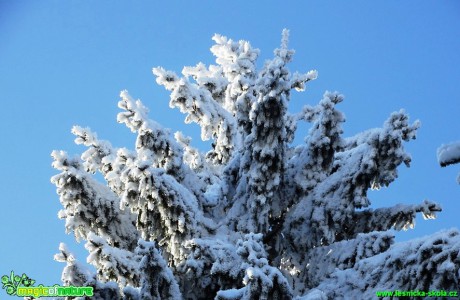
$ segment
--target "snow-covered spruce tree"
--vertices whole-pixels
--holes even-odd
[[[79,158],[71,158],[63,151],[53,151],[54,167],[62,172],[52,178],[64,208],[58,216],[66,221],[66,232],[73,232],[77,240],[86,240],[87,262],[95,266],[96,274],[86,270],[62,243],[55,259],[66,263],[62,277],[64,285],[89,285],[95,288],[95,299],[285,299],[374,299],[376,290],[459,290],[460,236],[455,230],[441,232],[431,237],[395,244],[390,229],[412,229],[416,212],[431,220],[441,208],[437,204],[426,201],[418,205],[399,205],[387,208],[369,209],[368,189],[388,185],[397,178],[397,168],[401,163],[410,164],[410,156],[404,151],[403,143],[415,138],[418,122],[410,124],[404,111],[392,113],[381,128],[369,130],[349,138],[343,138],[341,125],[346,119],[336,107],[344,98],[338,93],[326,92],[318,105],[304,107],[300,113],[291,114],[287,111],[291,90],[303,91],[307,82],[317,78],[317,72],[291,73],[287,67],[295,52],[288,48],[288,32],[284,30],[280,48],[274,51],[274,58],[266,62],[260,72],[255,69],[259,51],[245,41],[237,42],[220,35],[213,36],[215,44],[211,49],[217,64],[207,67],[203,64],[184,68],[181,76],[159,67],[153,69],[157,82],[171,92],[170,105],[186,114],[185,123],[195,122],[201,126],[201,139],[213,139],[212,149],[205,154],[191,146],[191,139],[178,132],[172,137],[168,131],[147,117],[148,110],[139,100],[135,100],[125,91],[121,92],[119,120],[137,134],[135,149],[115,148],[87,128],[74,126],[75,142],[89,147]],[[299,121],[312,123],[303,145],[291,146]],[[104,185],[92,177],[98,171],[106,178]]]

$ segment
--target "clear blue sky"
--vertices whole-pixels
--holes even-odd
[[[25,274],[46,285],[59,283],[63,264],[53,261],[60,241],[65,242],[81,262],[86,260],[86,250],[65,233],[63,221],[56,218],[61,205],[49,178],[57,173],[51,166],[51,151],[59,148],[78,155],[85,148],[75,146],[70,130],[73,125],[89,126],[102,138],[110,140],[116,146],[134,147],[135,136],[125,127],[116,123],[118,95],[122,89],[127,89],[133,97],[142,99],[151,111],[150,116],[165,126],[193,136],[195,144],[205,150],[207,143],[200,143],[198,126],[184,126],[182,114],[168,107],[169,95],[155,83],[151,68],[159,65],[180,73],[183,66],[215,62],[209,50],[213,33],[220,33],[235,39],[246,39],[262,51],[260,64],[272,55],[273,49],[279,45],[282,28],[291,30],[290,46],[297,51],[290,70],[306,71],[317,68],[320,77],[303,93],[294,93],[290,109],[293,113],[305,104],[316,104],[325,90],[338,90],[347,97],[340,107],[347,117],[345,137],[381,125],[391,112],[404,107],[413,120],[420,119],[422,123],[417,139],[406,145],[413,158],[412,168],[400,167],[400,178],[388,188],[369,194],[374,207],[389,206],[398,203],[418,203],[426,199],[437,201],[445,209],[436,220],[425,221],[419,217],[415,230],[397,234],[398,241],[433,233],[441,229],[459,226],[460,187],[455,180],[460,170],[460,165],[440,169],[436,160],[436,149],[441,144],[460,139],[460,1],[455,1],[179,1],[77,1],[73,0],[47,1],[0,0],[0,86],[1,90],[0,147],[0,237],[0,276],[13,271]],[[304,133],[300,132],[295,142],[301,143]]]

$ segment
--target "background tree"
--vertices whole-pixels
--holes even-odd
[[[409,165],[411,158],[404,150],[403,143],[415,138],[419,122],[409,123],[407,114],[401,110],[390,115],[381,128],[369,130],[352,137],[343,138],[341,126],[346,117],[335,107],[345,98],[337,92],[326,92],[317,106],[306,105],[300,113],[292,114],[287,110],[292,90],[303,91],[307,83],[317,77],[317,72],[291,73],[287,67],[295,52],[288,48],[288,30],[283,30],[281,46],[258,72],[255,65],[260,52],[245,41],[237,42],[217,34],[211,51],[216,57],[216,65],[185,67],[181,76],[159,67],[153,69],[157,82],[171,92],[170,105],[186,114],[185,123],[196,122],[201,128],[201,139],[213,139],[212,148],[205,154],[191,146],[191,139],[178,132],[172,137],[168,130],[148,118],[148,110],[140,100],[135,100],[125,91],[121,92],[119,120],[137,134],[135,149],[115,148],[107,141],[101,140],[88,128],[74,126],[75,142],[89,147],[79,158],[71,158],[63,151],[53,151],[53,166],[62,172],[52,178],[64,208],[58,215],[66,221],[66,231],[74,233],[77,240],[86,240],[87,259],[98,271],[94,274],[85,269],[62,244],[55,258],[66,263],[62,277],[65,285],[92,285],[99,299],[283,299],[372,298],[377,290],[459,290],[460,238],[456,230],[445,231],[426,238],[396,244],[390,231],[413,228],[416,212],[431,220],[441,208],[428,200],[418,205],[400,205],[372,210],[366,191],[388,185],[397,178],[397,167],[402,163]],[[301,121],[312,123],[303,145],[292,146],[297,125]],[[94,172],[100,172],[105,179],[104,185],[93,178]]]

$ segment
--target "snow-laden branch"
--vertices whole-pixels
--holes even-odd
[[[140,239],[136,248],[133,252],[118,248],[109,246],[104,240],[92,234],[85,246],[91,254],[88,257],[87,261],[96,267],[98,280],[104,282],[114,281],[120,286],[124,288],[123,292],[126,298],[131,299],[128,295],[136,299],[148,299],[150,294],[155,299],[183,299],[175,277],[153,242],[148,242]],[[141,289],[134,289],[135,286],[141,286]]]
[[[67,233],[73,231],[77,240],[83,239],[87,240],[90,232],[94,232],[105,239],[110,245],[117,246],[128,249],[134,249],[138,238],[139,234],[134,224],[136,218],[128,211],[120,210],[120,199],[109,188],[96,181],[87,173],[83,169],[81,162],[77,159],[70,159],[64,151],[54,151],[52,155],[54,159],[53,167],[63,172],[52,177],[51,181],[57,186],[57,192],[60,196],[60,201],[64,208],[59,213],[59,218],[66,220],[66,229]]]
[[[212,68],[221,70],[222,74],[223,82],[228,82],[225,86],[218,89],[223,95],[214,96],[217,93],[213,92],[213,97],[217,102],[222,103],[223,107],[233,115],[248,113],[247,105],[252,103],[251,96],[254,85],[254,81],[257,75],[256,66],[256,61],[259,55],[260,50],[252,48],[249,42],[241,40],[237,42],[218,34],[214,34],[213,39],[216,43],[210,50],[216,58],[216,62],[219,66],[210,66],[210,70]],[[241,117],[246,120],[247,114],[244,118],[243,115],[236,117],[240,121]],[[197,76],[198,83],[203,80]]]
[[[65,244],[61,243],[59,247],[60,252],[53,257],[57,261],[67,263],[63,270],[61,279],[64,286],[72,286],[76,287],[85,286],[93,287],[93,297],[96,299],[120,299],[121,297],[118,285],[114,282],[103,282],[96,279],[96,275],[87,269],[84,265],[77,261],[74,255],[70,252]],[[127,286],[123,290],[125,296],[128,296],[128,291],[133,290],[131,286]],[[55,298],[60,300],[64,300],[67,298]],[[136,296],[137,292],[133,295]],[[138,299],[134,297],[133,299]]]
[[[140,100],[135,101],[125,90],[120,93],[121,99],[117,105],[124,110],[118,114],[117,119],[118,123],[123,123],[134,132],[138,133],[136,141],[136,150],[139,158],[146,160],[152,160],[153,166],[159,168],[164,168],[167,173],[177,178],[178,181],[182,181],[185,175],[185,171],[182,164],[182,150],[170,136],[169,132],[165,130],[157,123],[149,119],[147,115],[148,109],[144,106]]]
[[[97,270],[97,279],[103,282],[116,281],[121,287],[125,287],[128,285],[135,286],[139,285],[140,276],[138,267],[140,258],[132,251],[127,250],[109,245],[104,239],[91,232],[88,235],[88,240],[85,246],[89,253],[87,260],[87,262],[95,266]]]
[[[295,193],[304,195],[331,174],[335,153],[342,149],[342,139],[340,135],[342,134],[341,124],[345,121],[344,115],[336,109],[336,105],[343,101],[344,97],[336,92],[326,92],[323,97],[318,106],[313,108],[308,106],[304,107],[302,113],[297,116],[298,120],[314,121],[310,130],[306,145],[297,148],[294,155],[290,160],[288,166],[288,176],[292,180],[295,185]]]
[[[194,290],[194,286],[201,286],[210,295],[215,295],[220,289],[231,289],[235,287],[242,287],[243,283],[242,280],[245,268],[244,267],[242,258],[238,255],[234,243],[227,240],[232,234],[227,235],[222,233],[216,237],[210,238],[199,238],[188,241],[185,245],[189,252],[188,258],[182,262],[178,267],[178,272],[183,275],[181,284],[185,290],[189,290],[188,296],[199,298],[203,291]],[[215,285],[209,278],[214,278],[220,285]]]
[[[442,211],[441,207],[437,204],[426,200],[422,204],[412,205],[405,205],[401,204],[391,207],[379,208],[375,210],[369,209],[355,212],[354,223],[352,226],[348,226],[348,230],[355,233],[375,231],[385,231],[390,229],[401,230],[406,230],[415,227],[415,222],[416,214],[421,212],[424,219],[436,219],[436,212]]]
[[[85,286],[94,281],[96,275],[89,270],[75,258],[74,254],[69,251],[68,247],[64,243],[60,243],[59,248],[59,253],[54,255],[54,259],[59,262],[67,263],[63,270],[61,280],[65,286]]]
[[[453,164],[460,163],[460,142],[454,142],[456,143],[452,143],[445,145],[440,146],[437,150],[437,153],[438,163],[443,167]],[[457,178],[457,181],[460,185],[460,173]]]
[[[299,282],[304,281],[311,282],[311,286],[316,286],[322,283],[325,277],[332,273],[337,269],[342,270],[353,268],[357,262],[362,259],[372,257],[386,251],[394,242],[394,236],[388,232],[373,232],[365,234],[359,234],[356,238],[348,240],[341,241],[327,246],[317,247],[313,249],[309,252],[308,256],[303,265],[295,267],[291,266],[291,272],[296,273],[295,280]],[[296,286],[302,286],[300,283]],[[301,294],[305,291],[299,291]]]
[[[104,177],[109,187],[118,195],[120,195],[124,189],[122,183],[119,179],[120,175],[125,169],[127,161],[133,161],[136,157],[136,153],[132,152],[125,148],[117,149],[112,147],[108,141],[98,139],[97,134],[91,131],[90,128],[83,128],[79,126],[74,126],[72,129],[72,133],[76,136],[75,143],[84,145],[89,148],[81,154],[81,159],[84,161],[83,164],[87,172],[94,173],[98,170]]]
[[[225,164],[230,158],[234,148],[239,146],[236,124],[233,116],[214,99],[209,91],[204,89],[200,89],[198,85],[190,82],[187,77],[179,79],[175,74],[171,75],[172,72],[167,71],[160,67],[153,69],[153,74],[157,76],[157,83],[172,91],[170,101],[170,107],[175,107],[179,108],[181,112],[187,114],[185,121],[187,123],[195,122],[201,126],[201,136],[202,140],[208,140],[212,138],[215,140],[214,150],[208,154],[211,160],[216,164]]]
[[[443,167],[453,164],[459,163],[460,161],[460,142],[454,142],[456,143],[452,143],[440,146],[437,151],[437,156],[439,164]]]
[[[126,206],[138,215],[136,225],[143,238],[147,240],[157,240],[159,244],[164,250],[166,254],[171,255],[170,261],[179,262],[185,257],[186,251],[182,241],[196,237],[205,236],[214,230],[216,225],[213,220],[209,219],[204,216],[196,198],[192,193],[163,170],[150,167],[148,161],[135,161],[128,165],[128,171],[123,173],[121,177],[126,189],[121,198],[121,205]]]
[[[217,293],[216,299],[226,300],[233,299],[288,299],[292,298],[292,291],[286,279],[280,270],[269,265],[262,241],[262,235],[250,233],[244,236],[244,238],[239,240],[237,244],[238,245],[237,254],[243,258],[243,267],[245,271],[243,282],[245,286],[239,289],[234,289],[222,290]]]
[[[458,230],[445,230],[430,236],[392,245],[388,250],[380,254],[357,261],[353,268],[343,269],[338,269],[319,284],[318,288],[327,294],[328,298],[337,299],[346,295],[351,298],[369,299],[374,298],[376,291],[421,291],[458,290],[460,275],[460,258],[458,254],[460,250],[460,236]]]
[[[170,132],[154,121],[148,119],[147,115],[148,109],[144,106],[140,100],[134,101],[127,91],[121,92],[121,99],[118,106],[125,111],[119,113],[117,117],[118,121],[126,124],[132,130],[138,133],[136,144],[137,157],[146,161],[152,161],[151,165],[154,167],[164,169],[168,175],[172,176],[181,184],[193,192],[194,196],[198,199],[200,205],[211,206],[220,200],[214,198],[208,199],[206,192],[209,184],[210,183],[199,179],[207,179],[202,177],[197,176],[196,171],[190,169],[193,163],[189,160],[184,161],[184,147],[188,148],[186,144],[177,139],[181,135],[175,135],[176,140],[170,136]],[[201,160],[200,165],[212,174],[213,170],[206,160]],[[209,175],[216,180],[216,176]]]
[[[140,271],[140,287],[139,299],[165,299],[178,300],[183,299],[181,292],[180,292],[178,284],[174,275],[159,251],[156,248],[154,243],[140,240],[136,249],[136,254],[140,259],[139,271]]]
[[[355,237],[359,232],[355,231],[353,225],[357,220],[356,209],[369,206],[370,202],[366,195],[369,188],[381,185],[387,185],[397,177],[397,167],[403,162],[408,165],[411,157],[404,151],[403,142],[415,138],[415,132],[419,125],[417,121],[409,126],[407,115],[402,111],[392,114],[381,129],[375,129],[353,138],[348,139],[337,144],[340,150],[336,152],[329,172],[313,171],[310,176],[302,177],[296,181],[312,188],[289,213],[284,228],[285,234],[292,239],[292,243],[301,249],[306,249],[316,246],[326,245],[341,240]],[[403,224],[402,227],[412,224],[412,209],[408,215],[403,212],[399,214],[395,211],[392,215],[401,217],[392,217],[391,226]],[[304,163],[298,158],[291,164],[291,168],[302,168],[306,165],[311,164],[310,158],[307,154],[303,159]],[[297,176],[304,174],[300,171]],[[323,155],[328,152],[322,151]]]

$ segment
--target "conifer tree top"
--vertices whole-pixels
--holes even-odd
[[[93,286],[100,297],[106,299],[263,299],[312,299],[373,297],[376,290],[395,289],[458,289],[460,240],[457,230],[444,231],[429,238],[396,244],[390,230],[413,229],[416,214],[420,213],[427,219],[433,219],[442,207],[427,199],[419,204],[373,209],[367,191],[389,185],[398,177],[398,165],[410,166],[411,158],[404,148],[404,144],[415,138],[420,122],[409,122],[409,116],[402,110],[392,113],[379,128],[368,130],[351,137],[344,137],[342,127],[346,116],[337,108],[345,99],[340,93],[326,91],[317,105],[306,105],[299,113],[289,114],[288,107],[292,90],[303,91],[317,76],[317,72],[292,73],[288,68],[295,52],[288,45],[289,31],[283,30],[281,44],[260,70],[255,67],[259,52],[246,41],[234,41],[222,35],[215,35],[211,51],[216,58],[216,64],[207,66],[202,63],[182,69],[182,76],[157,66],[153,71],[157,82],[170,92],[169,105],[185,114],[185,123],[197,123],[201,128],[201,139],[212,140],[212,147],[206,154],[193,147],[190,138],[179,132],[172,135],[159,124],[149,118],[147,107],[124,90],[120,95],[118,120],[138,135],[133,149],[116,148],[87,128],[76,126],[72,129],[76,142],[89,148],[78,158],[72,158],[62,151],[53,151],[54,167],[61,172],[52,178],[63,206],[58,217],[65,219],[67,232],[73,232],[77,240],[86,240],[87,261],[97,267],[95,275],[83,269],[63,244],[56,259],[66,263],[62,278],[67,285],[85,284]],[[302,145],[293,145],[292,141],[299,121],[312,124]],[[106,181],[102,184],[92,177],[94,172],[100,172]]]

